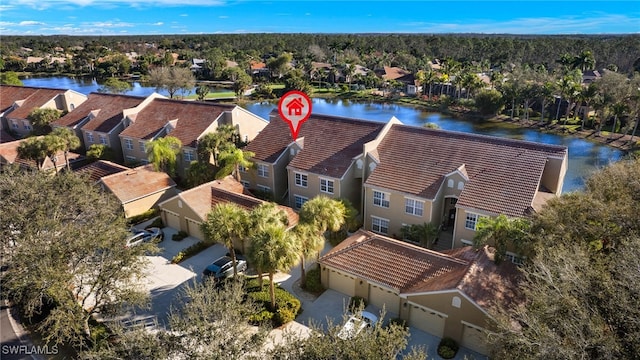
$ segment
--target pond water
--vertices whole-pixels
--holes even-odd
[[[581,190],[584,186],[584,181],[591,173],[613,162],[620,160],[624,154],[622,151],[591,141],[574,137],[557,135],[501,123],[482,123],[446,117],[438,113],[432,113],[408,105],[389,104],[333,99],[321,99],[315,98],[313,102],[313,113],[339,116],[385,122],[394,116],[405,124],[421,126],[427,123],[435,123],[440,129],[488,135],[566,146],[569,150],[569,164],[562,192]],[[70,89],[86,94],[97,90],[100,86],[95,79],[60,77],[49,77],[43,78],[34,77],[22,79],[25,86],[45,87],[65,89]],[[260,102],[243,105],[246,109],[264,118],[269,120],[269,113],[278,107],[275,102]],[[125,94],[131,95],[146,96],[154,92],[156,88],[143,86],[138,82],[133,82],[134,88]],[[224,89],[212,89],[211,91],[224,91]]]

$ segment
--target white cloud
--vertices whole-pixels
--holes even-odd
[[[14,0],[14,4],[20,6],[26,6],[41,10],[49,8],[69,5],[82,6],[80,7],[93,6],[100,7],[104,6],[123,5],[129,5],[135,7],[150,6],[148,7],[177,6],[200,6],[204,7],[225,5],[225,0]]]
[[[218,16],[218,18],[222,19],[226,19],[230,17],[229,16],[221,15],[222,16]]]
[[[82,26],[86,26],[100,28],[115,28],[130,27],[134,27],[134,24],[123,22],[116,22],[105,21],[101,22],[97,22],[83,23]]]
[[[150,25],[155,26],[161,26],[165,24],[162,22],[157,22]]]
[[[17,25],[22,26],[31,26],[44,25],[44,23],[36,21],[22,21]]]

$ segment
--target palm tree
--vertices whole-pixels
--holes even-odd
[[[68,155],[69,151],[79,148],[81,144],[80,140],[73,131],[67,128],[57,127],[53,131],[50,135],[55,135],[61,139],[64,145],[63,149],[65,161],[67,168],[67,170],[71,170],[70,165],[68,159]]]
[[[247,236],[249,238],[264,230],[269,225],[275,224],[284,226],[286,229],[289,225],[288,217],[285,212],[278,208],[277,204],[270,202],[265,202],[254,208],[249,214],[249,230]],[[258,276],[259,287],[262,287],[262,276]],[[262,270],[258,265],[256,266],[258,274],[263,274]],[[242,250],[245,251],[246,247],[244,242],[242,242]]]
[[[249,213],[234,203],[222,203],[214,206],[208,214],[206,221],[202,223],[200,227],[207,241],[223,244],[230,252],[233,264],[234,274],[234,278],[237,274],[237,262],[234,244],[244,241],[249,231]]]
[[[198,149],[197,149],[199,161],[206,162],[210,162],[212,157],[214,166],[219,166],[218,156],[224,150],[230,148],[238,142],[239,136],[235,128],[231,125],[219,125],[215,132],[205,134],[198,142]]]
[[[304,223],[300,223],[293,229],[292,233],[300,247],[301,277],[301,285],[303,289],[306,284],[306,273],[305,260],[316,254],[324,248],[325,242],[325,238],[323,235],[319,234],[312,224]]]
[[[551,101],[553,98],[554,87],[554,83],[550,81],[546,81],[543,85],[538,85],[538,89],[536,92],[540,101],[541,107],[541,111],[540,124],[544,123],[544,112],[546,107],[547,101]]]
[[[153,164],[156,171],[164,171],[173,176],[175,173],[176,164],[178,155],[182,146],[181,141],[177,138],[170,136],[151,141],[146,144],[146,152],[149,158],[149,161]]]
[[[18,148],[18,155],[20,158],[32,160],[35,162],[38,169],[42,168],[44,161],[47,155],[46,145],[42,139],[37,137],[30,137],[19,144]]]
[[[437,225],[430,223],[425,222],[421,224],[406,225],[401,228],[401,232],[404,238],[419,242],[423,247],[428,248],[432,246],[434,242],[437,238],[439,230]]]
[[[216,178],[221,178],[231,174],[235,176],[233,177],[239,182],[241,181],[240,166],[246,169],[253,166],[253,163],[247,159],[255,156],[255,153],[239,149],[234,147],[226,150],[220,154],[219,159],[222,166],[216,175]]]
[[[273,277],[278,270],[287,271],[296,264],[299,259],[300,250],[295,238],[287,233],[285,227],[279,224],[269,224],[251,237],[251,244],[248,256],[255,266],[263,271],[268,273],[270,286],[270,297],[272,310],[276,311],[275,294],[275,287]]]
[[[594,100],[598,93],[597,84],[591,84],[586,87],[582,88],[582,90],[579,96],[579,100],[585,103],[586,107],[583,113],[581,125],[581,130],[584,130],[585,122],[589,115],[590,106]]]
[[[330,198],[321,194],[304,203],[300,212],[300,222],[312,225],[318,233],[323,234],[327,231],[338,231],[345,222],[346,209],[344,204],[338,200]]]
[[[576,69],[583,71],[589,70],[595,68],[595,59],[591,50],[584,50],[571,61],[571,65]]]
[[[527,254],[530,249],[526,246],[531,244],[527,241],[530,224],[529,220],[522,218],[509,219],[504,215],[500,215],[495,218],[485,217],[481,217],[478,223],[476,233],[474,239],[474,246],[479,247],[488,244],[492,244],[496,249],[495,258],[495,262],[498,263],[504,259],[508,247],[512,245],[518,254]]]
[[[621,101],[617,101],[612,105],[611,109],[614,116],[614,121],[612,127],[612,129],[610,135],[610,139],[612,139],[617,127],[617,122],[620,117],[623,116],[627,109],[627,105],[625,102]]]
[[[42,138],[46,151],[46,155],[50,158],[52,162],[54,167],[54,171],[57,173],[58,172],[57,163],[58,162],[57,153],[64,150],[66,146],[65,142],[62,138],[55,135],[49,134]]]

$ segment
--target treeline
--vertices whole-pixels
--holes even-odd
[[[284,52],[291,52],[295,58],[314,57],[316,61],[333,60],[338,56],[362,57],[382,53],[394,54],[390,65],[411,69],[417,58],[452,59],[463,63],[467,62],[486,61],[495,66],[507,63],[538,64],[552,70],[556,65],[556,60],[566,53],[575,54],[587,49],[592,51],[597,61],[596,68],[605,68],[615,64],[619,72],[629,74],[640,69],[640,35],[635,34],[623,35],[497,35],[467,34],[222,34],[200,35],[81,36],[4,36],[0,48],[3,56],[17,55],[23,47],[33,49],[34,55],[52,53],[54,48],[59,47],[66,49],[76,46],[102,46],[125,52],[132,51],[145,52],[145,44],[158,48],[175,51],[187,57],[200,57],[212,50],[220,51],[229,58],[240,62],[248,57],[266,59]]]

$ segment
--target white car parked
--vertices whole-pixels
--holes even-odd
[[[352,316],[351,315],[337,335],[341,339],[346,340],[354,337],[361,332],[364,328],[372,328],[377,323],[378,317],[371,313],[366,311],[362,311]]]

